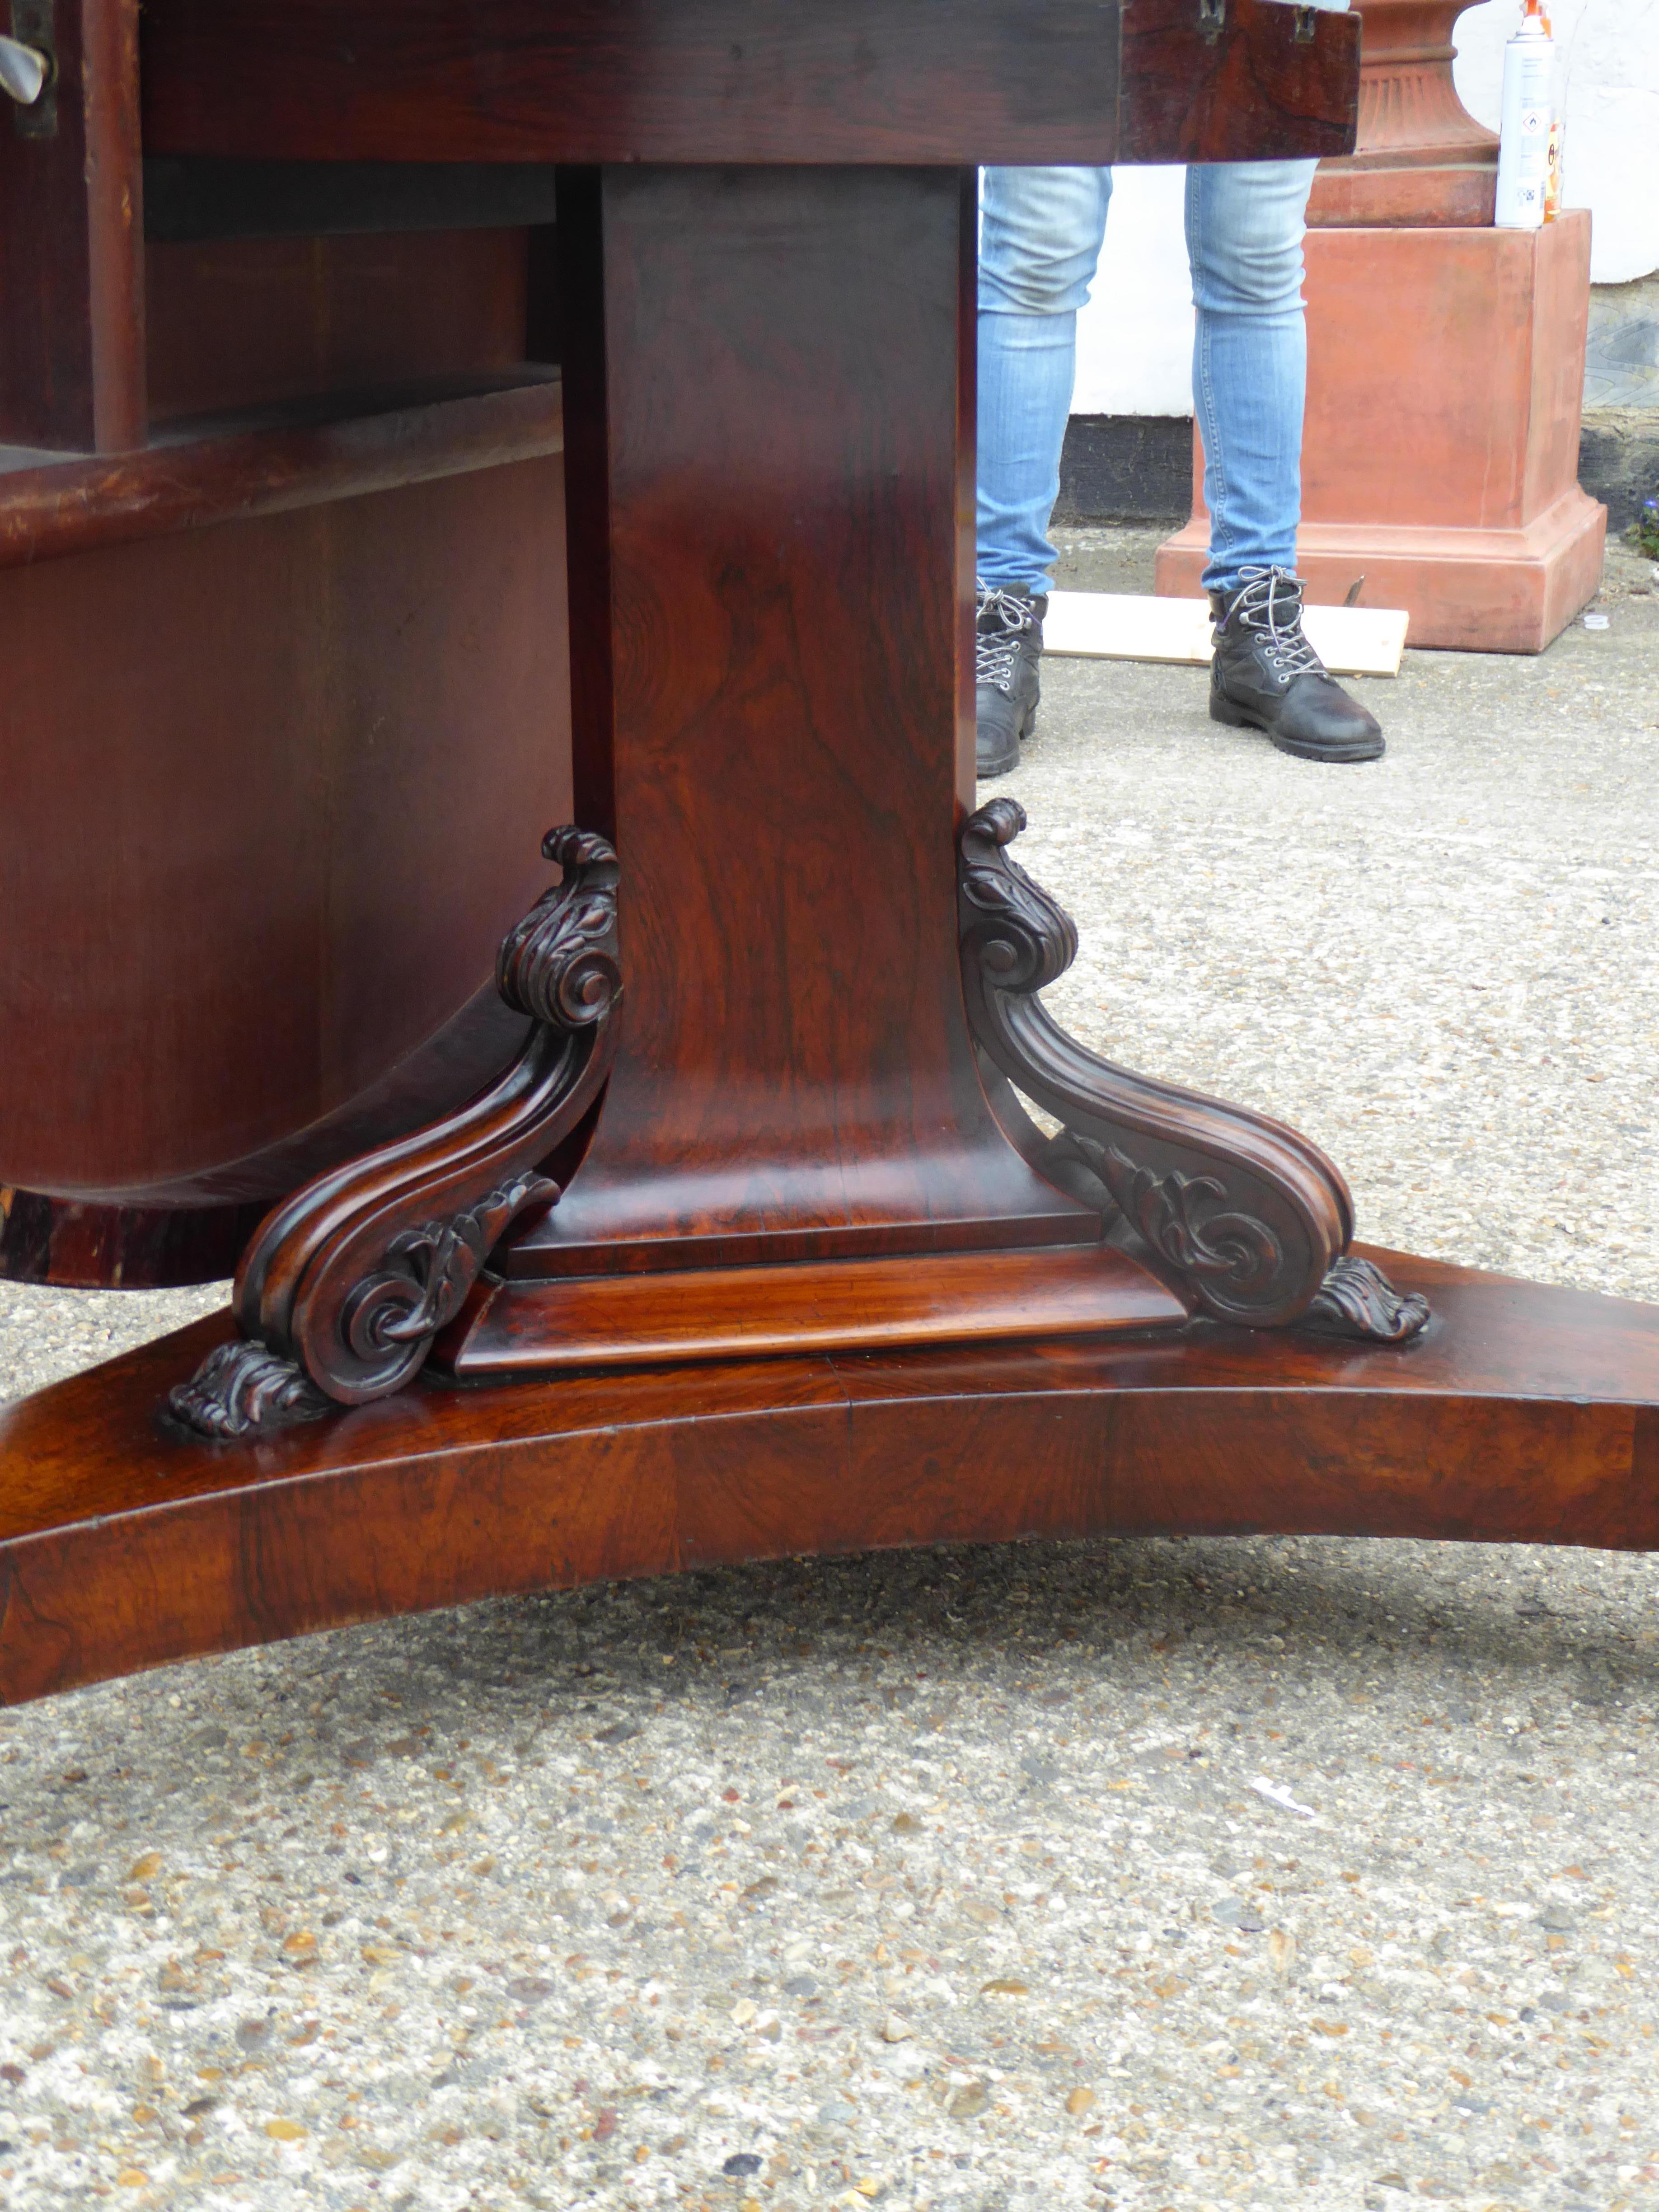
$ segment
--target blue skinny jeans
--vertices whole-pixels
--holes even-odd
[[[1190,167],[1186,176],[1185,225],[1196,314],[1193,380],[1195,408],[1206,454],[1205,494],[1212,523],[1206,588],[1231,590],[1248,565],[1295,567],[1306,368],[1303,246],[1305,208],[1316,163],[1300,160]],[[977,570],[982,584],[1046,592],[1055,551],[1048,537],[1074,379],[1077,311],[1087,299],[1102,246],[1112,184],[1109,168],[995,167],[984,172],[979,267]]]

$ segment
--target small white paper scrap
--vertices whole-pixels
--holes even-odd
[[[1316,1811],[1302,1803],[1285,1787],[1264,1777],[1250,1778],[1249,1787],[1271,1802],[1306,1819],[1316,1820],[1319,1817]]]

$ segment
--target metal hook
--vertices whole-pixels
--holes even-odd
[[[1300,5],[1296,8],[1293,31],[1293,41],[1301,44],[1311,44],[1316,41],[1317,30],[1316,19],[1318,10],[1311,5]]]
[[[1201,34],[1206,42],[1213,43],[1218,40],[1225,24],[1225,0],[1199,0],[1199,23]]]
[[[0,33],[0,88],[21,107],[34,106],[46,89],[52,74],[51,57],[39,49]]]

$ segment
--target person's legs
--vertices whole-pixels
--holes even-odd
[[[1217,721],[1265,730],[1279,749],[1305,758],[1338,763],[1375,759],[1384,749],[1376,720],[1330,678],[1302,631],[1302,587],[1295,574],[1306,369],[1305,322],[1302,299],[1304,220],[1316,163],[1284,161],[1191,167],[1187,176],[1187,232],[1197,315],[1194,360],[1194,405],[1205,447],[1205,493],[1211,516],[1210,557],[1203,577],[1218,626],[1209,711]]]
[[[979,266],[978,365],[978,575],[990,589],[1018,588],[1039,597],[1048,591],[1048,569],[1057,556],[1046,534],[1058,489],[1060,455],[1074,382],[1076,314],[1088,295],[1101,248],[1110,191],[1109,170],[1073,167],[991,167],[984,173]]]
[[[1194,399],[1205,448],[1205,493],[1212,520],[1211,555],[1202,581],[1207,590],[1231,591],[1249,566],[1294,571],[1300,507],[1301,455],[1306,370],[1305,322],[1302,297],[1304,218],[1316,163],[1301,161],[1194,166],[1188,169],[1186,191],[1187,234],[1197,313],[1194,355]]]
[[[1040,696],[1039,665],[1050,566],[1057,556],[1048,537],[1074,379],[1076,316],[1095,274],[1110,192],[1110,172],[1097,168],[993,167],[984,172],[979,258],[976,671],[977,771],[981,777],[1005,773],[1018,764],[1020,742],[1032,730]]]

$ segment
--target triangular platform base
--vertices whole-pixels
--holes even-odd
[[[0,1416],[0,1694],[14,1701],[201,1654],[483,1597],[797,1553],[1080,1534],[1321,1533],[1659,1548],[1659,1309],[1378,1253],[1398,1287],[1427,1294],[1436,1318],[1406,1346],[1194,1323],[1177,1333],[682,1364],[468,1389],[426,1382],[392,1398],[231,1448],[167,1431],[155,1410],[172,1379],[231,1333],[228,1317],[207,1322],[45,1391]]]

